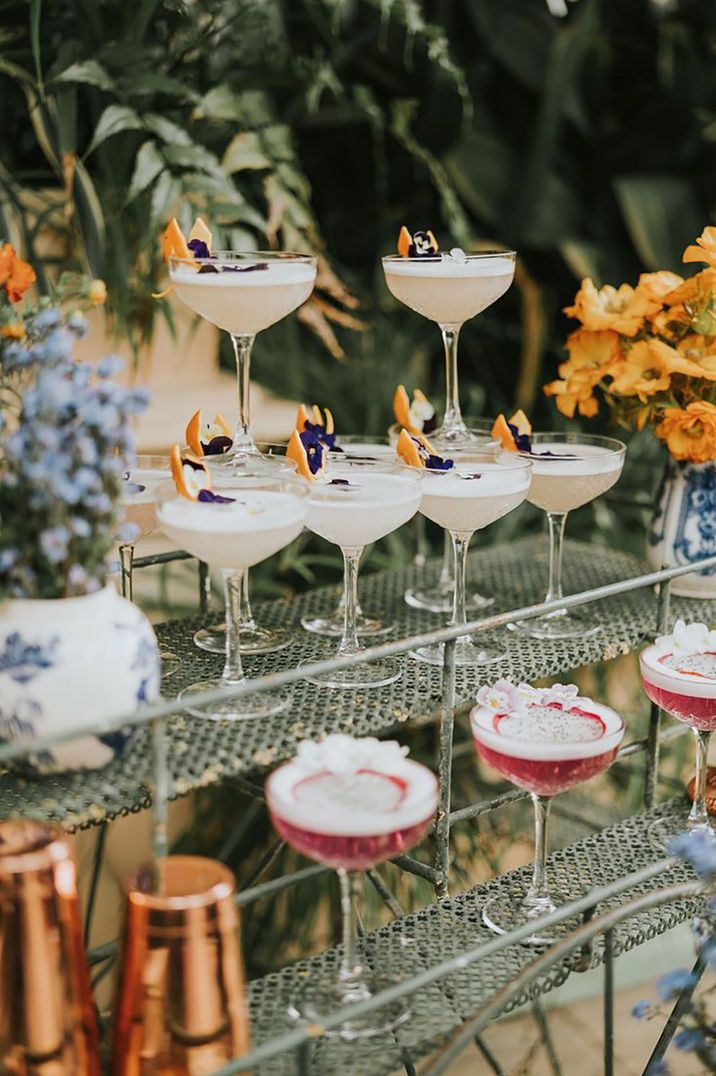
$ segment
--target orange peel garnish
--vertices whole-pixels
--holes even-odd
[[[409,257],[410,249],[412,245],[412,236],[405,225],[402,225],[400,230],[397,243],[397,252],[402,257]]]
[[[196,239],[204,243],[210,252],[212,247],[212,233],[201,216],[198,216],[195,220],[189,235],[189,241]]]
[[[492,437],[499,441],[503,449],[514,452],[518,451],[514,436],[510,426],[515,427],[519,436],[529,436],[532,432],[532,427],[530,422],[523,410],[519,409],[507,420],[503,414],[499,415],[494,422],[491,432]]]
[[[425,436],[420,433],[411,434],[408,430],[402,429],[396,443],[396,453],[408,466],[424,468],[426,464],[425,458],[421,455],[419,445],[423,448],[427,454],[433,456],[437,455],[435,449]]]
[[[299,429],[294,429],[288,443],[286,453],[287,458],[293,460],[296,464],[297,473],[304,478],[310,481],[316,481],[317,477],[325,471],[327,454],[324,450],[319,470],[314,474],[311,470],[307,451],[301,439]]]
[[[191,261],[193,257],[181,228],[176,218],[177,217],[173,217],[162,235],[162,253],[165,261],[168,261],[170,257],[174,257],[184,259]]]
[[[232,437],[231,431],[225,419],[218,413],[211,422],[204,422],[202,418],[202,412],[199,408],[192,416],[187,425],[185,435],[187,445],[198,458],[206,455],[204,445],[209,443],[216,437]]]
[[[300,404],[298,408],[296,423],[296,428],[299,432],[303,432],[306,428],[306,423],[322,426],[326,434],[332,435],[334,431],[334,420],[331,412],[328,408],[324,408],[323,413],[317,405],[312,405],[310,415],[306,405]]]
[[[178,493],[183,497],[191,501],[197,501],[201,490],[211,490],[211,478],[209,470],[205,463],[197,457],[189,454],[182,456],[180,445],[174,445],[170,455],[171,473]]]

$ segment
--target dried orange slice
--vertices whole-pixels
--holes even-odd
[[[396,444],[396,451],[399,457],[409,466],[419,468],[425,467],[425,461],[421,455],[415,438],[409,434],[407,430],[403,429],[399,435]]]
[[[396,387],[393,399],[393,410],[397,423],[404,428],[408,428],[411,426],[410,417],[410,400],[404,385],[400,384]]]
[[[412,243],[412,236],[407,227],[403,225],[400,230],[397,243],[397,252],[402,257],[408,257]]]
[[[184,235],[175,216],[169,223],[162,236],[162,253],[166,262],[171,256],[191,261],[193,257],[191,251],[188,246]]]
[[[529,420],[523,410],[519,409],[509,418],[509,425],[516,427],[519,435],[530,435],[532,432],[532,426]]]
[[[186,428],[185,435],[187,445],[197,457],[202,457],[208,454],[215,454],[208,451],[210,445],[215,438],[225,438],[232,439],[231,431],[223,416],[217,414],[211,422],[204,422],[202,418],[202,412],[199,408],[191,418]]]
[[[201,490],[211,490],[211,478],[208,468],[201,459],[190,455],[183,457],[179,446],[174,444],[171,453],[171,472],[178,493],[187,499],[194,501],[198,499]]]
[[[333,434],[334,430],[334,422],[332,414],[328,408],[324,408],[323,413],[317,405],[312,405],[310,415],[306,405],[300,404],[298,410],[296,424],[296,428],[299,432],[303,432],[306,428],[307,423],[323,427],[326,434]]]
[[[492,437],[499,441],[503,449],[510,451],[517,451],[517,449],[513,435],[503,414],[500,414],[494,422],[491,433]]]
[[[210,253],[212,245],[212,233],[200,215],[195,220],[189,235],[189,240],[198,240],[204,243]]]
[[[293,460],[296,464],[297,473],[309,481],[314,481],[326,470],[326,452],[323,446],[314,438],[314,447],[306,447],[301,439],[300,432],[295,428],[289,440],[286,452],[287,458]],[[317,458],[319,462],[317,468],[312,471],[311,462],[315,463]]]

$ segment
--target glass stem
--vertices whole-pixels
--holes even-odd
[[[240,631],[242,611],[242,598],[243,580],[246,573],[246,569],[223,569],[222,574],[224,587],[225,605],[226,638],[225,663],[221,679],[228,684],[242,682],[245,678],[241,661],[240,646]]]
[[[255,337],[253,334],[243,335],[230,334],[235,355],[237,370],[238,396],[238,423],[232,447],[233,451],[256,451],[251,431],[250,416],[250,363],[252,349]]]
[[[344,581],[343,610],[344,624],[343,633],[338,653],[342,655],[358,653],[361,648],[357,633],[357,620],[358,604],[357,591],[358,569],[363,547],[356,547],[342,550],[344,561]]]
[[[563,542],[567,513],[547,513],[549,532],[549,581],[548,588],[545,598],[546,602],[563,598],[562,581],[562,564]]]
[[[253,617],[250,603],[249,588],[249,569],[243,570],[241,605],[241,611],[240,630],[251,631],[256,630],[256,623]]]
[[[126,598],[130,601],[133,601],[133,573],[134,545],[130,544],[119,545],[120,576],[122,596]]]
[[[696,746],[696,772],[693,804],[688,817],[692,827],[702,826],[711,828],[706,802],[707,758],[711,732],[692,728]]]
[[[451,431],[460,431],[466,429],[461,413],[459,397],[458,376],[458,341],[461,325],[440,325],[445,352],[446,376],[446,402],[443,423],[443,433]]]
[[[547,849],[547,831],[549,812],[551,804],[551,797],[531,793],[531,797],[533,802],[535,826],[535,853],[532,882],[526,896],[525,904],[534,907],[544,906],[551,903],[547,883],[546,867]]]
[[[359,872],[338,868],[337,872],[340,886],[340,896],[342,920],[342,938],[343,952],[339,972],[340,983],[348,986],[361,980],[363,970],[359,958],[355,911],[355,902],[359,896],[361,876]]]
[[[453,542],[450,533],[444,530],[444,545],[442,562],[439,580],[439,586],[441,591],[447,594],[453,594],[453,583],[455,572],[455,552]],[[424,518],[420,514],[418,518]]]
[[[467,555],[472,533],[450,532],[454,553],[454,560],[455,582],[453,602],[453,610],[450,625],[463,624],[467,622],[466,603],[466,565]]]

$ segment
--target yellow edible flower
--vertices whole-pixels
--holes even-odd
[[[1,334],[7,338],[17,340],[23,340],[25,337],[25,330],[23,324],[20,322],[13,322],[2,327]]]
[[[610,329],[629,337],[633,336],[643,327],[645,317],[658,310],[659,302],[649,299],[645,293],[623,283],[618,289],[606,284],[598,290],[591,278],[584,278],[573,305],[564,309],[564,313],[581,321],[584,328],[593,331]]]
[[[707,226],[702,233],[696,240],[696,245],[688,245],[684,252],[683,257],[683,263],[698,262],[705,263],[716,269],[716,227],[711,226]]]
[[[599,405],[597,398],[593,395],[593,388],[589,385],[579,386],[572,389],[569,382],[565,380],[556,380],[544,386],[543,392],[548,396],[554,396],[557,409],[568,418],[573,418],[576,410],[584,417],[593,417],[598,413]]]
[[[661,270],[656,272],[640,274],[637,290],[651,302],[661,304],[667,295],[679,287],[684,281],[680,275],[666,270]]]
[[[677,460],[687,460],[693,462],[705,462],[716,459],[716,406],[704,401],[694,401],[685,408],[668,408],[663,414],[663,418],[656,428],[656,435],[665,442],[671,455]]]
[[[104,281],[98,278],[92,280],[89,287],[88,298],[92,304],[98,306],[104,304],[107,298],[107,289]]]
[[[679,363],[680,357],[672,348],[655,339],[636,342],[626,354],[621,372],[613,381],[610,387],[610,393],[623,396],[637,395],[643,404],[648,398],[659,392],[668,391],[672,372]]]

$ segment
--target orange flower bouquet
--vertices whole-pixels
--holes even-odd
[[[641,274],[636,288],[624,283],[617,289],[608,284],[598,289],[590,278],[583,279],[573,305],[565,308],[565,313],[579,321],[581,326],[567,338],[568,359],[559,365],[559,378],[543,387],[546,394],[554,397],[559,412],[570,418],[576,414],[591,418],[599,412],[601,395],[621,426],[640,430],[650,425],[675,460],[699,463],[716,460],[716,227],[707,227],[699,238],[684,251],[683,262],[705,263],[707,267],[687,279],[667,270]]]

